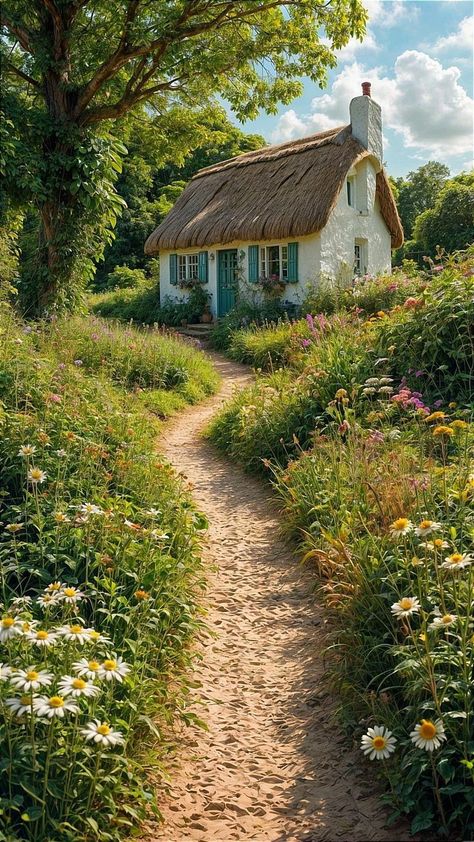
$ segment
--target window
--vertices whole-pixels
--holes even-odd
[[[367,264],[368,260],[367,253],[367,240],[355,240],[354,251],[354,275],[362,275],[367,273]]]
[[[288,279],[288,245],[260,247],[260,273],[262,277],[268,277],[275,276],[284,280]]]
[[[194,253],[190,254],[182,254],[178,255],[178,281],[182,281],[194,279],[198,279],[198,253]]]
[[[355,177],[348,177],[346,182],[347,188],[347,202],[350,207],[355,207]]]

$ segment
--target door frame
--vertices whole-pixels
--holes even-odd
[[[225,248],[217,250],[217,300],[216,305],[217,317],[220,317],[226,313],[221,314],[221,294],[220,281],[221,263],[224,253],[234,253],[236,260],[235,268],[237,269],[238,263],[238,248]],[[232,306],[235,306],[237,289],[234,294],[234,300]],[[229,310],[225,311],[229,313]]]

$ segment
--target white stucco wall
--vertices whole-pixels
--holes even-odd
[[[391,270],[391,238],[380,211],[375,197],[376,187],[376,163],[366,158],[349,174],[355,176],[356,188],[356,207],[348,206],[345,182],[326,226],[320,233],[281,240],[244,242],[235,241],[224,244],[215,244],[205,247],[209,254],[208,271],[208,282],[204,287],[211,295],[211,311],[217,317],[217,274],[219,249],[237,249],[239,260],[239,274],[244,280],[242,286],[244,296],[258,299],[261,294],[255,284],[244,283],[248,276],[248,245],[284,245],[293,240],[298,241],[298,283],[287,284],[281,299],[295,303],[301,303],[305,296],[309,284],[317,284],[321,275],[334,280],[348,281],[353,277],[354,244],[356,239],[366,240],[367,271],[372,274]],[[169,251],[160,251],[160,298],[163,303],[165,298],[182,299],[188,294],[175,285],[170,284]],[[173,249],[176,254],[193,253],[202,249]]]
[[[367,240],[365,265],[368,273],[374,274],[391,271],[391,236],[380,211],[376,197],[376,167],[370,159],[365,159],[355,169],[356,192],[355,207],[349,207],[347,200],[347,193],[345,184],[340,193],[336,204],[325,227],[321,232],[321,253],[320,270],[322,275],[333,279],[348,280],[352,275],[354,255],[354,244],[357,239]]]
[[[316,283],[319,276],[320,266],[320,235],[319,233],[297,238],[289,238],[282,240],[241,242],[233,241],[224,245],[218,244],[204,247],[208,252],[208,283],[203,285],[205,290],[211,294],[211,309],[214,315],[218,315],[217,310],[217,285],[218,251],[222,249],[237,249],[239,261],[239,273],[243,281],[241,285],[243,295],[255,300],[261,299],[262,295],[256,284],[246,282],[248,275],[248,246],[286,245],[290,241],[298,241],[298,268],[299,282],[287,284],[282,299],[294,303],[301,303],[306,293],[307,285]],[[188,294],[177,286],[170,283],[169,251],[160,251],[160,299],[162,303],[167,296],[176,299],[183,299]],[[172,253],[181,254],[192,253],[203,249],[192,248],[188,249],[175,249]]]

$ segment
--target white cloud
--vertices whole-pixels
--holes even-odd
[[[439,38],[431,49],[434,52],[441,52],[445,50],[465,50],[472,52],[474,37],[474,16],[464,18],[459,24],[455,33]]]
[[[418,16],[420,10],[416,4],[407,0],[363,0],[363,5],[367,9],[369,17],[369,24],[386,28],[390,28],[400,24],[402,22],[407,22],[414,21]]]
[[[372,82],[372,95],[382,105],[384,125],[399,134],[406,148],[414,152],[445,159],[452,156],[472,152],[472,116],[474,104],[460,83],[460,71],[456,66],[444,68],[439,61],[420,51],[409,50],[401,54],[396,60],[391,76],[387,76],[385,68],[379,67],[368,68],[357,62],[344,66],[332,85],[331,91],[313,99],[311,114],[298,116],[294,111],[283,113],[273,134],[274,142],[291,139],[349,122],[348,106],[352,97],[359,94],[361,81],[368,80]]]

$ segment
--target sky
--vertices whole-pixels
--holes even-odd
[[[304,93],[289,105],[281,106],[277,115],[263,115],[241,126],[245,131],[261,133],[269,143],[279,143],[347,123],[350,98],[361,94],[361,81],[371,81],[372,97],[381,104],[384,126],[384,157],[387,170],[393,176],[403,176],[430,160],[437,160],[447,164],[453,174],[472,167],[473,143],[473,2],[467,0],[362,0],[369,13],[367,32],[362,43],[354,39],[338,53],[338,66],[329,72],[327,87],[322,91],[312,80],[304,79]]]

